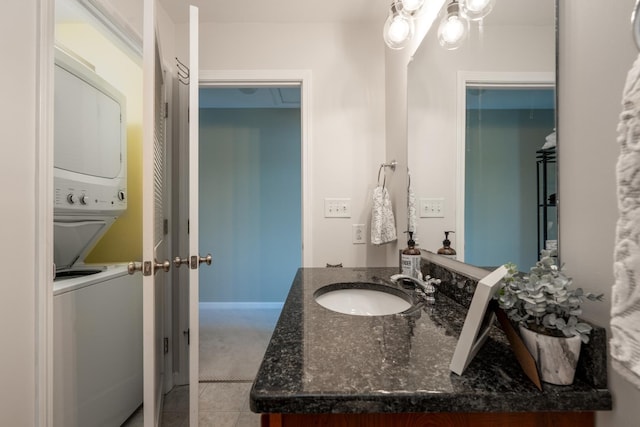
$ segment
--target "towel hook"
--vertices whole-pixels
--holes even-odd
[[[186,85],[189,85],[190,75],[190,71],[188,67],[184,64],[176,57],[175,56],[176,61],[176,65],[178,77],[179,82]]]
[[[389,163],[381,163],[379,169],[377,183],[379,187],[380,174],[381,172],[384,168],[390,168],[394,172],[397,164],[397,161],[393,160]],[[382,188],[384,188],[386,183],[386,174],[385,172]]]
[[[378,186],[380,186],[379,179],[380,181],[380,175],[382,171],[385,166],[385,164],[381,164],[379,169],[377,181]],[[386,183],[386,172],[383,176],[383,183],[382,187],[384,190]]]

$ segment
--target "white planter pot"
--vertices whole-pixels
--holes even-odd
[[[579,336],[569,337],[557,337],[541,334],[530,330],[520,325],[519,330],[525,345],[535,360],[538,368],[541,380],[548,383],[559,385],[569,385],[573,383],[576,368],[580,353],[581,345],[581,340]]]

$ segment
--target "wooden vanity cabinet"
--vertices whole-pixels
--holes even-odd
[[[261,427],[425,427],[568,427],[595,427],[595,412],[532,412],[488,413],[411,413],[389,414],[262,414],[261,421]]]

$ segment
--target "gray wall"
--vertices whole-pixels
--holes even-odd
[[[300,109],[200,109],[200,246],[215,255],[215,266],[200,270],[200,302],[280,302],[284,300],[296,271],[302,265],[301,254],[301,172]]]
[[[621,96],[627,72],[638,52],[631,38],[630,17],[634,0],[622,0],[607,2],[595,0],[560,0],[559,93],[559,116],[558,135],[560,170],[559,180],[560,214],[560,239],[562,260],[576,284],[605,294],[606,302],[589,304],[585,309],[585,316],[599,324],[608,327],[610,318],[611,288],[613,281],[613,250],[617,212],[615,166],[619,150],[616,140],[616,128],[621,108]],[[597,425],[604,427],[623,427],[637,425],[640,414],[640,391],[609,369],[609,386],[613,393],[614,411],[598,413]]]

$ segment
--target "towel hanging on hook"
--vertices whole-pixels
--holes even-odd
[[[380,188],[380,175],[385,166],[386,165],[382,164],[381,165],[379,169],[377,181],[377,184]],[[383,182],[382,187],[384,190],[386,183],[386,172],[383,177]]]
[[[407,168],[408,181],[407,192],[407,206],[408,214],[407,218],[408,220],[408,224],[407,231],[417,234],[417,211],[415,194],[411,186],[411,177],[409,169]]]

